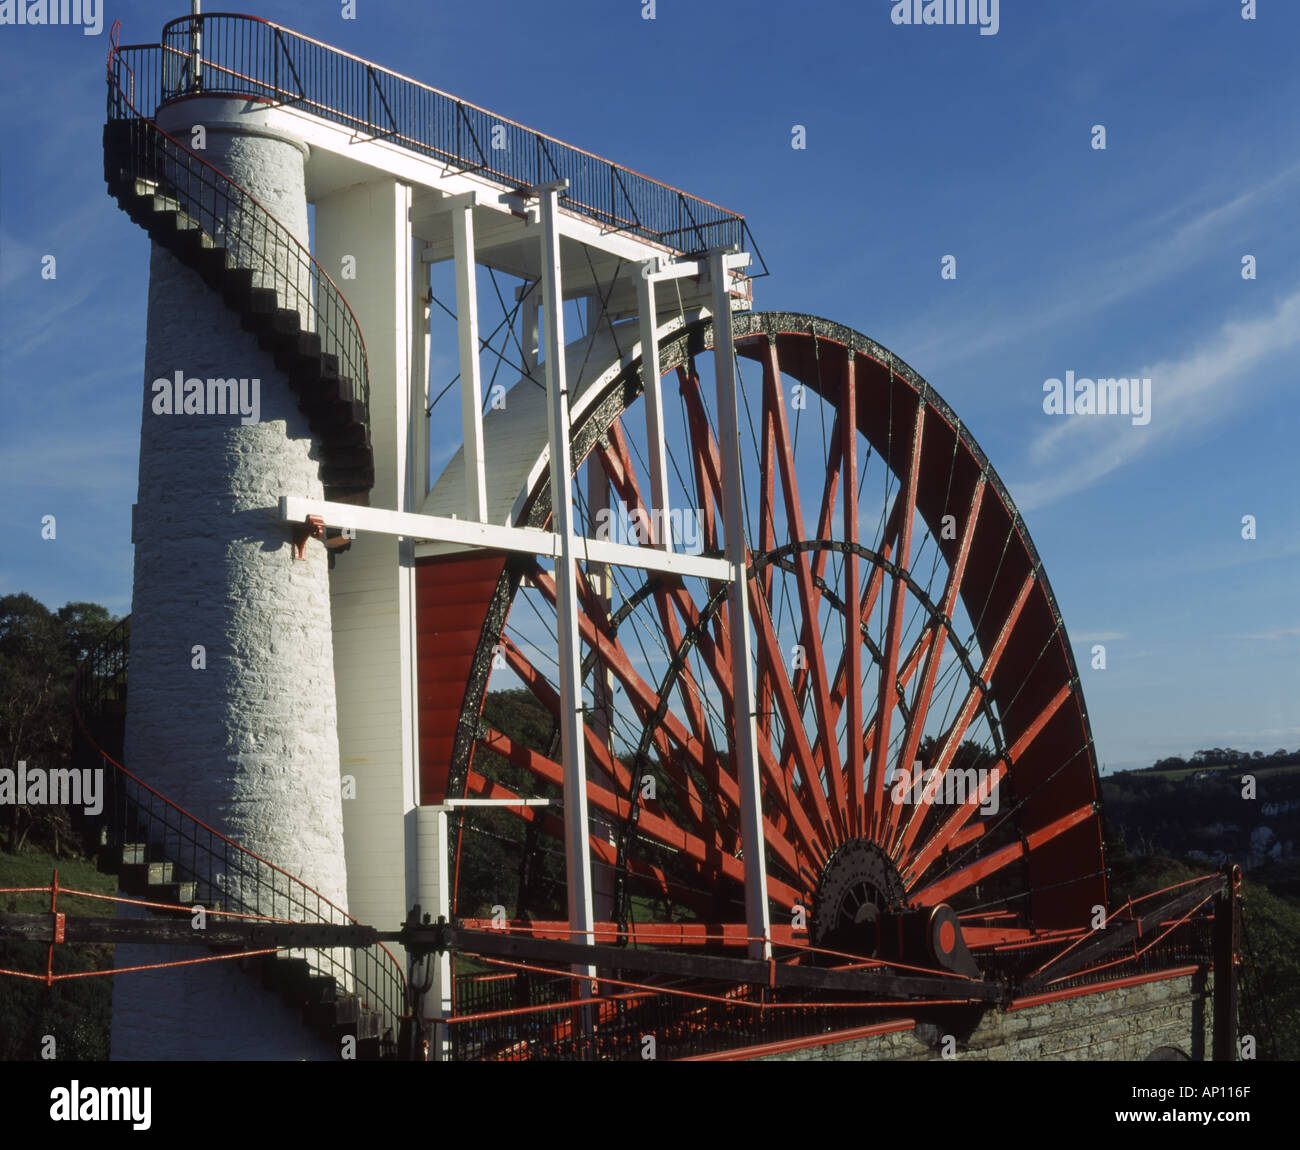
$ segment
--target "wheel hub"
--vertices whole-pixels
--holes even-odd
[[[839,845],[825,865],[814,895],[809,934],[813,945],[874,955],[878,949],[876,925],[882,914],[903,909],[905,902],[905,892],[902,880],[891,860],[879,846],[863,837]]]

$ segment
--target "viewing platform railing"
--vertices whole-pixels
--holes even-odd
[[[762,262],[743,216],[346,52],[257,17],[228,13],[181,17],[164,25],[161,44],[124,46],[119,50],[138,80],[132,98],[143,115],[152,119],[158,106],[176,98],[200,94],[236,95],[301,109],[373,139],[386,140],[462,172],[472,172],[511,191],[567,178],[560,205],[614,231],[628,232],[687,256],[726,246],[751,251]]]

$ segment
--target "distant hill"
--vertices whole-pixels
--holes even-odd
[[[1300,752],[1279,751],[1270,756],[1217,749],[1198,752],[1190,762],[1180,758],[1162,760],[1151,768],[1117,773],[1101,778],[1105,815],[1113,836],[1133,855],[1160,854],[1200,864],[1219,864],[1230,858],[1271,888],[1275,879],[1294,888],[1296,848],[1300,843]]]
[[[1260,1031],[1258,1057],[1300,1061],[1300,855],[1300,753],[1282,750],[1266,755],[1217,748],[1198,752],[1190,759],[1163,759],[1150,768],[1116,773],[1101,779],[1111,879],[1111,904],[1205,873],[1229,861],[1242,866],[1247,876],[1243,888],[1244,943],[1241,976],[1241,1032]]]

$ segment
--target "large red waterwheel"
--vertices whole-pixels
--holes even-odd
[[[758,745],[773,940],[814,944],[884,911],[950,904],[975,957],[1053,929],[1082,926],[1107,896],[1096,765],[1086,708],[1066,631],[1034,546],[1009,494],[960,418],[913,369],[864,335],[806,314],[760,313],[735,317]],[[705,580],[579,563],[585,721],[597,914],[639,943],[700,944],[746,936],[726,588]],[[422,798],[560,796],[553,566],[531,557],[475,554],[426,559],[420,569]],[[574,389],[572,436],[579,534],[632,534],[647,525],[647,455],[639,358],[586,369]],[[494,904],[536,924],[564,918],[563,822],[555,806],[464,815],[455,862],[455,914],[482,918]],[[707,319],[666,332],[660,342],[671,505],[687,516],[673,525],[679,545],[721,553],[720,473],[711,369],[712,325]],[[550,501],[544,451],[535,451],[515,501],[516,523],[546,526]],[[532,735],[501,731],[495,691],[525,691]],[[512,862],[488,877],[474,870],[475,846],[491,837]]]

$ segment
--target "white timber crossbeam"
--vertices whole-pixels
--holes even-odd
[[[299,525],[315,515],[326,526],[357,532],[365,531],[402,537],[418,541],[433,541],[558,558],[562,552],[560,536],[547,531],[375,508],[286,495],[280,499],[280,518]],[[734,577],[735,564],[723,558],[665,552],[653,547],[641,547],[576,536],[572,550],[575,559],[727,582]]]

